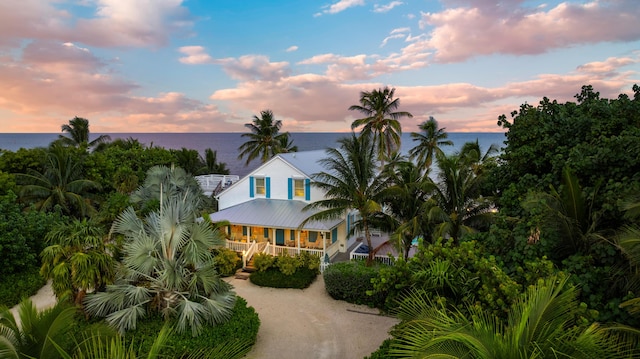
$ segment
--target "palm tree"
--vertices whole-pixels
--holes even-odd
[[[441,153],[436,153],[438,172],[437,176],[438,182],[432,182],[431,208],[428,215],[429,220],[436,225],[436,236],[450,236],[456,244],[463,234],[475,232],[477,228],[488,225],[493,217],[493,206],[490,199],[481,195],[482,184],[485,179],[483,175],[476,174],[479,168],[480,164],[471,160],[476,158],[465,151],[448,156]]]
[[[97,182],[82,178],[82,165],[78,156],[74,156],[72,148],[54,145],[48,150],[44,171],[28,170],[28,174],[20,174],[16,176],[22,184],[20,191],[21,200],[34,201],[36,209],[43,211],[51,210],[59,204],[64,213],[82,217],[92,214],[95,210],[89,199],[85,197],[90,191],[101,188]]]
[[[75,219],[70,224],[60,225],[49,232],[45,238],[48,245],[42,252],[42,261],[41,274],[47,279],[51,279],[54,292],[58,298],[68,297],[77,304],[81,304],[84,297],[88,291],[103,289],[107,284],[111,284],[114,278],[116,262],[112,255],[115,251],[115,247],[107,241],[107,237],[102,227],[90,220],[79,220]]]
[[[338,141],[340,149],[332,148],[326,149],[327,157],[319,161],[328,171],[312,174],[313,180],[312,185],[321,189],[325,192],[325,199],[311,203],[304,209],[319,209],[320,211],[306,219],[303,223],[313,220],[323,220],[341,218],[349,211],[355,208],[359,213],[360,219],[354,223],[354,228],[364,232],[369,249],[368,265],[373,263],[374,254],[371,239],[371,221],[381,215],[382,206],[378,201],[385,184],[381,177],[376,174],[376,163],[374,147],[371,143],[369,137],[357,137],[352,133],[351,137],[342,138]]]
[[[18,315],[19,322],[10,310],[6,308],[0,309],[0,358],[38,358],[42,359],[59,358],[56,348],[64,338],[66,329],[72,324],[76,309],[64,301],[59,302],[51,308],[39,312],[30,299],[25,299],[19,304]]]
[[[409,150],[409,154],[412,159],[416,159],[420,167],[426,170],[431,166],[434,157],[434,153],[442,153],[441,146],[452,146],[453,144],[452,140],[447,140],[448,134],[446,133],[444,128],[438,128],[438,124],[434,117],[429,117],[429,119],[419,125],[421,133],[413,132],[410,134],[413,140],[419,142],[416,146]]]
[[[246,160],[245,165],[247,165],[256,158],[260,158],[261,162],[265,162],[278,153],[285,152],[282,145],[286,144],[287,148],[291,148],[289,141],[289,133],[279,133],[283,123],[279,120],[275,120],[271,110],[265,110],[260,112],[260,117],[253,115],[253,122],[244,125],[252,132],[242,134],[241,137],[247,137],[250,139],[239,147],[240,154],[237,159],[241,159],[246,156]]]
[[[106,291],[88,295],[84,300],[88,314],[105,317],[108,323],[122,332],[136,328],[137,321],[153,312],[162,313],[166,320],[176,318],[176,329],[180,332],[190,329],[193,335],[198,335],[204,325],[214,325],[226,321],[232,313],[236,298],[229,285],[220,278],[215,268],[214,257],[210,249],[221,246],[224,242],[220,233],[213,230],[208,223],[196,220],[197,212],[188,197],[173,196],[163,199],[160,210],[150,213],[143,219],[139,218],[131,207],[121,214],[113,224],[112,232],[124,236],[122,273],[114,285],[108,285]]]
[[[102,135],[92,141],[89,141],[89,120],[77,116],[70,120],[69,119],[69,124],[65,124],[61,126],[63,132],[67,132],[70,137],[59,135],[59,142],[65,145],[89,149],[108,142],[112,139],[107,135]]]
[[[188,174],[185,170],[179,167],[168,167],[159,165],[153,167],[148,170],[143,185],[131,194],[131,202],[135,204],[141,204],[153,208],[157,208],[164,198],[169,198],[174,196],[183,197],[189,197],[187,199],[197,210],[202,209],[205,205],[205,197],[201,187],[192,175]]]
[[[542,208],[542,231],[550,229],[558,233],[558,241],[553,252],[561,259],[576,253],[589,254],[595,244],[607,241],[598,227],[599,213],[592,212],[592,201],[587,201],[576,176],[569,168],[565,167],[563,171],[563,185],[560,191],[552,187],[550,193],[531,193],[521,205],[529,211]]]
[[[386,87],[383,89],[379,89],[368,92],[360,92],[360,105],[352,105],[349,110],[361,112],[365,117],[354,120],[351,126],[352,130],[362,126],[361,134],[367,136],[371,136],[378,152],[378,158],[383,162],[391,157],[391,155],[399,150],[401,142],[401,125],[399,121],[402,117],[413,117],[411,113],[403,111],[395,111],[399,106],[399,99],[393,99],[395,89],[390,89]]]
[[[400,306],[399,317],[404,321],[392,331],[396,339],[389,354],[394,357],[513,359],[518,358],[611,358],[634,357],[637,353],[633,341],[627,341],[618,329],[633,331],[628,328],[617,327],[607,328],[594,323],[586,327],[582,326],[576,321],[580,309],[576,288],[567,284],[567,278],[559,278],[552,277],[546,279],[540,284],[528,288],[524,296],[514,304],[508,313],[508,318],[505,322],[484,311],[481,307],[470,305],[468,309],[469,314],[448,310],[442,303],[434,304],[426,292],[413,292]]]
[[[279,153],[285,153],[296,152],[298,151],[298,147],[294,145],[293,146],[293,141],[290,137],[289,133],[287,132],[283,134],[285,136],[280,136],[279,139],[279,143],[278,145],[279,149]]]
[[[210,147],[205,150],[205,156],[202,161],[205,165],[200,169],[199,174],[220,174],[227,175],[230,173],[226,166],[226,163],[217,161],[217,151],[212,150]]]
[[[432,190],[432,182],[424,180],[426,175],[419,166],[410,161],[402,161],[388,167],[386,173],[390,186],[383,191],[382,197],[390,212],[394,223],[390,240],[403,252],[405,260],[409,257],[409,252],[416,238],[428,238],[432,229],[427,217],[431,203],[427,201],[428,195]]]

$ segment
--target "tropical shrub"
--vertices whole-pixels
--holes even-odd
[[[254,308],[248,305],[245,299],[237,297],[232,315],[227,322],[215,326],[209,325],[203,326],[201,333],[195,337],[188,333],[172,333],[162,351],[164,357],[178,358],[185,357],[203,350],[235,342],[245,345],[247,353],[255,343],[260,324],[260,320]],[[126,333],[125,337],[127,344],[134,340],[142,353],[148,353],[157,335],[165,324],[165,320],[159,315],[155,315],[140,322],[136,329]],[[171,325],[177,325],[172,320]]]
[[[384,297],[382,293],[376,293],[371,295],[373,288],[372,279],[378,277],[379,271],[386,266],[381,265],[367,266],[365,262],[361,261],[344,262],[334,263],[326,268],[323,274],[326,289],[328,293],[332,298],[345,301],[356,304],[364,304],[373,307],[381,307],[384,302]]]
[[[411,289],[422,289],[436,296],[444,297],[462,310],[471,305],[481,308],[487,312],[499,316],[503,316],[520,293],[521,286],[506,274],[493,256],[485,256],[483,250],[473,241],[461,243],[455,246],[452,241],[438,240],[434,243],[420,248],[415,256],[408,261],[406,265],[402,264],[386,268],[380,272],[380,276],[373,279],[373,294],[380,295],[387,298],[386,305],[388,310],[397,305],[399,299]]]
[[[258,272],[263,272],[272,267],[275,263],[276,257],[273,256],[265,253],[258,253],[253,256],[253,263]]]
[[[221,276],[230,276],[234,274],[241,266],[241,259],[236,252],[230,249],[222,247],[220,248],[214,249],[214,261],[217,269]]]
[[[295,272],[291,274],[284,274],[277,267],[272,267],[264,271],[260,271],[252,273],[249,278],[253,284],[265,287],[280,288],[288,288],[301,289],[308,288],[313,282],[318,275],[318,271],[303,267],[297,268]]]
[[[33,295],[46,284],[46,280],[41,276],[38,267],[30,267],[32,268],[24,269],[22,272],[2,275],[2,280],[0,280],[0,306],[12,307],[20,302],[20,301]]]
[[[290,256],[282,252],[277,258],[275,263],[278,269],[285,275],[291,275],[296,272],[298,268],[302,267],[303,262],[301,261],[299,256]]]

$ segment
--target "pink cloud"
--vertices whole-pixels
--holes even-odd
[[[270,62],[268,56],[258,55],[246,55],[238,58],[229,58],[217,60],[215,62],[222,64],[224,69],[232,78],[240,80],[262,80],[273,81],[286,76],[290,73],[289,63],[285,62]]]
[[[186,55],[186,56],[179,58],[179,62],[192,65],[197,64],[208,64],[216,62],[211,56],[207,54],[204,47],[200,46],[183,46],[178,49],[178,51]]]
[[[435,60],[441,62],[458,62],[477,55],[502,54],[540,54],[555,48],[565,47],[574,45],[610,41],[627,41],[640,39],[640,29],[637,25],[640,9],[636,0],[596,0],[586,3],[562,3],[548,10],[544,7],[528,8],[521,6],[522,1],[502,2],[485,0],[480,2],[469,2],[473,7],[465,1],[455,1],[460,7],[450,8],[438,13],[423,13],[420,23],[422,28],[433,27],[428,37],[419,46],[435,50]]]
[[[362,0],[341,0],[326,7],[321,13],[318,13],[314,16],[319,16],[322,14],[335,14],[343,11],[349,8],[357,6],[363,6],[365,2]]]
[[[44,39],[77,43],[99,47],[159,47],[167,44],[170,36],[174,34],[188,34],[193,24],[193,20],[185,7],[181,6],[183,0],[141,0],[137,1],[121,0],[97,0],[84,5],[93,6],[94,17],[74,18],[63,8],[68,5],[61,1],[51,3],[35,0],[24,0],[17,4],[12,1],[0,1],[0,46],[15,45],[24,39]]]

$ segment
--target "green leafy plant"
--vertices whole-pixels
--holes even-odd
[[[324,271],[323,275],[326,290],[331,297],[338,300],[343,300],[351,303],[368,305],[372,307],[381,307],[384,302],[384,296],[380,293],[371,294],[373,289],[372,279],[377,277],[380,270],[385,267],[381,265],[371,266],[368,267],[363,261],[352,261],[346,262],[334,263]]]
[[[283,274],[287,275],[291,275],[296,272],[297,269],[302,266],[303,263],[299,256],[290,256],[286,254],[282,253],[277,256],[276,265]]]
[[[238,266],[241,261],[241,259],[236,252],[230,249],[222,247],[214,250],[215,255],[214,260],[216,267],[221,276],[230,276],[234,274],[238,268]]]
[[[276,259],[277,258],[273,256],[265,253],[258,253],[253,256],[253,262],[254,266],[259,272],[263,272],[270,268],[275,264]]]

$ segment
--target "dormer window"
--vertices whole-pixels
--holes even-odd
[[[294,179],[294,196],[297,197],[305,197],[305,186],[304,179]]]
[[[256,195],[262,196],[266,195],[266,189],[265,178],[263,177],[256,177],[255,180],[255,187]]]

